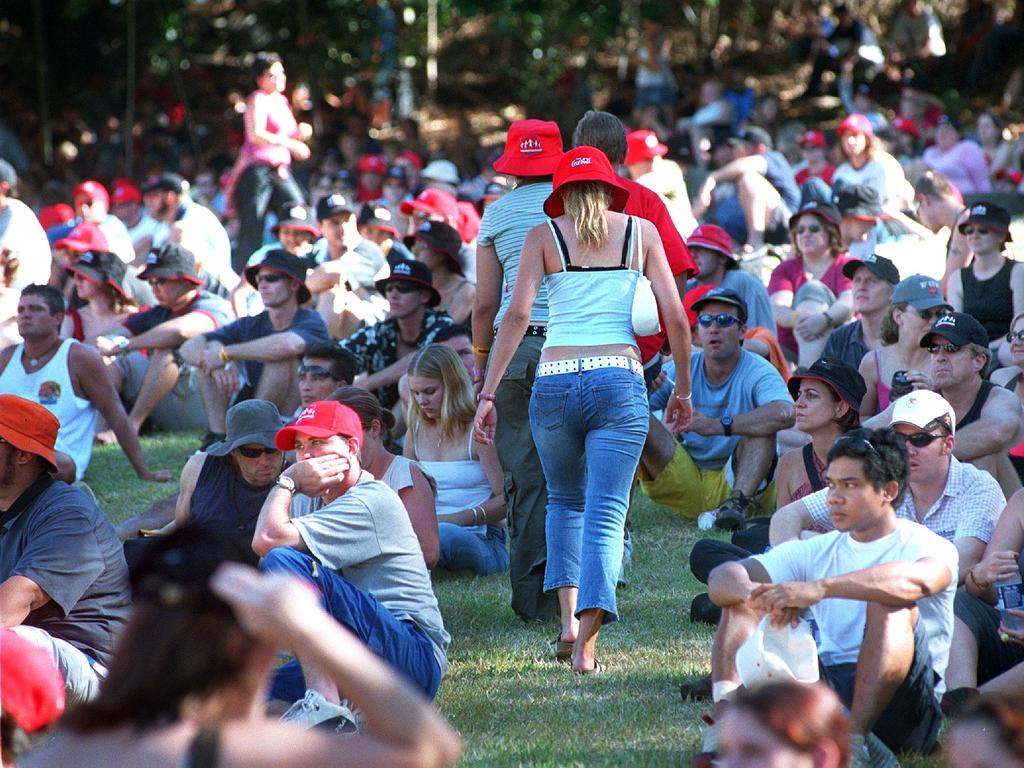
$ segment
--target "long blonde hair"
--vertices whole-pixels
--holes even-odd
[[[476,411],[471,380],[459,357],[447,346],[435,343],[427,346],[416,353],[408,369],[408,376],[421,376],[439,381],[443,388],[442,402],[438,424],[442,439],[450,441],[472,424]],[[415,397],[410,396],[407,417],[409,433],[414,435],[420,424],[427,420]]]
[[[563,193],[564,212],[573,220],[577,239],[582,246],[592,249],[600,248],[608,237],[608,225],[606,214],[611,202],[611,197],[606,186],[600,182],[588,181],[569,183]]]

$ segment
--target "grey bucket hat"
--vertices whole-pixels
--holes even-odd
[[[283,424],[278,408],[271,402],[258,399],[252,399],[237,404],[228,410],[226,416],[226,438],[206,448],[207,455],[224,456],[240,446],[255,444],[276,449],[274,437]]]

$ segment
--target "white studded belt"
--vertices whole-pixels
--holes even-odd
[[[536,376],[540,377],[559,374],[583,372],[604,368],[620,368],[629,370],[643,377],[643,365],[637,360],[624,356],[594,356],[574,359],[569,359],[546,362],[542,362],[538,364]]]

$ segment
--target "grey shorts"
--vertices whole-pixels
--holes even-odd
[[[207,420],[199,388],[194,376],[192,367],[183,362],[175,349],[174,358],[179,367],[178,380],[173,390],[160,401],[150,415],[150,420],[163,430],[198,429],[207,429]],[[123,382],[121,390],[122,399],[133,405],[140,392],[149,364],[149,358],[137,350],[115,357],[114,362],[120,372]]]

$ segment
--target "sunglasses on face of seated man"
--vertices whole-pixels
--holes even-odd
[[[706,314],[702,314],[698,316],[698,322],[700,326],[707,328],[714,324],[722,328],[730,327],[741,322],[738,317],[725,313],[720,313],[716,315]]]

